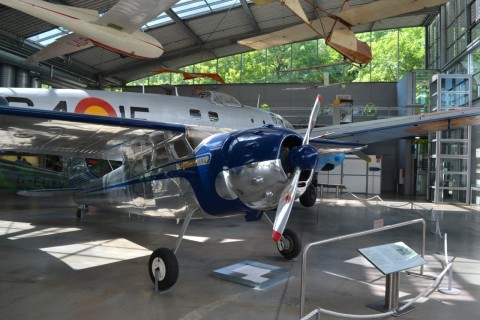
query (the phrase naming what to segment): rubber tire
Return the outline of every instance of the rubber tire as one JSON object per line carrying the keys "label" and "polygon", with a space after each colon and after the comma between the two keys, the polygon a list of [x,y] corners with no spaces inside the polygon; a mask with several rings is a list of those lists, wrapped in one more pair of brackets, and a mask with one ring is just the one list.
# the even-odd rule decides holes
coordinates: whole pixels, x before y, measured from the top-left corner
{"label": "rubber tire", "polygon": [[158,285],[158,290],[166,290],[172,287],[176,282],[178,278],[179,272],[179,267],[177,259],[174,253],[170,249],[166,248],[159,248],[154,251],[150,256],[148,264],[148,269],[151,280],[155,285],[155,269],[159,268],[160,270]]}
{"label": "rubber tire", "polygon": [[302,242],[297,233],[292,230],[287,228],[284,231],[282,235],[282,239],[277,242],[277,248],[281,255],[286,259],[291,260],[297,257],[300,253],[302,249]]}
{"label": "rubber tire", "polygon": [[316,203],[317,197],[317,188],[310,184],[307,188],[305,192],[300,196],[300,203],[305,207],[311,207]]}

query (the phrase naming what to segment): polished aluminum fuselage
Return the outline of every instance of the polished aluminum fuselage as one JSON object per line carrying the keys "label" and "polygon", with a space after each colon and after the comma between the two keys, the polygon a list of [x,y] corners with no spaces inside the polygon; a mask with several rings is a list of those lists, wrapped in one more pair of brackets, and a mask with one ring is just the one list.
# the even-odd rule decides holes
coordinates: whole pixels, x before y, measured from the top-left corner
{"label": "polished aluminum fuselage", "polygon": [[[81,183],[82,191],[76,194],[76,201],[81,204],[114,207],[129,212],[152,216],[175,218],[184,218],[188,213],[196,212],[195,216],[225,216],[242,213],[252,214],[276,208],[281,193],[288,182],[291,172],[285,172],[281,157],[282,150],[301,144],[301,136],[286,128],[290,124],[274,113],[244,106],[229,96],[213,93],[205,99],[146,94],[102,92],[98,91],[25,89],[19,88],[0,88],[0,95],[4,96],[11,106],[78,113],[107,115],[120,118],[149,118],[145,123],[163,123],[180,124],[186,128],[182,131],[162,129],[121,142],[112,141],[108,145],[116,146],[123,158],[104,158],[123,162],[120,167],[102,176],[94,177],[83,159],[70,164],[70,179]],[[90,138],[93,144],[97,143],[94,132]],[[283,146],[285,139],[289,140],[288,146]]]}

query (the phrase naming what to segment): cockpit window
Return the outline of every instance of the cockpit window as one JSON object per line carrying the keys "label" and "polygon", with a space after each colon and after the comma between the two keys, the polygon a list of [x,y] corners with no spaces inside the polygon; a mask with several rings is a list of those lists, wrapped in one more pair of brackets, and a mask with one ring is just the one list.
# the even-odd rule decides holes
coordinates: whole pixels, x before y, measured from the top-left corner
{"label": "cockpit window", "polygon": [[208,100],[212,103],[218,105],[224,105],[229,106],[240,107],[242,106],[240,102],[232,96],[229,95],[224,93],[213,91],[203,91],[196,93],[196,97],[203,98]]}
{"label": "cockpit window", "polygon": [[279,115],[274,113],[270,113],[270,114],[273,124],[282,126],[283,127],[291,129],[294,129],[292,125],[286,120]]}
{"label": "cockpit window", "polygon": [[241,105],[239,101],[233,97],[227,94],[218,92],[214,92],[216,93],[212,96],[212,101],[216,104],[226,105],[240,107]]}
{"label": "cockpit window", "polygon": [[183,140],[178,140],[173,143],[173,146],[178,158],[180,159],[188,156],[189,154],[189,150],[187,146]]}
{"label": "cockpit window", "polygon": [[278,123],[276,115],[271,113],[270,115],[273,123],[275,124],[279,124]]}
{"label": "cockpit window", "polygon": [[287,120],[283,119],[285,127],[290,129],[294,130],[294,129],[293,125],[289,122]]}
{"label": "cockpit window", "polygon": [[7,100],[7,99],[2,96],[0,96],[0,106],[9,106],[9,104]]}

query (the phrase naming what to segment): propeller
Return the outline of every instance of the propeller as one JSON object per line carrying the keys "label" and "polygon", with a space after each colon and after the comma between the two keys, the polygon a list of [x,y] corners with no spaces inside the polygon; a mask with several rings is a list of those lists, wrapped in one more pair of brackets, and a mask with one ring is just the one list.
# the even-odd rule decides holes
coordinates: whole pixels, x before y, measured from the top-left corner
{"label": "propeller", "polygon": [[310,116],[308,127],[301,146],[293,148],[289,151],[288,158],[290,165],[294,168],[293,173],[293,177],[288,185],[283,190],[277,208],[272,234],[272,238],[275,242],[279,241],[285,228],[295,199],[296,191],[301,172],[304,170],[310,170],[315,167],[317,160],[317,150],[309,144],[310,135],[315,125],[317,117],[322,100],[321,95],[317,95],[315,103]]}

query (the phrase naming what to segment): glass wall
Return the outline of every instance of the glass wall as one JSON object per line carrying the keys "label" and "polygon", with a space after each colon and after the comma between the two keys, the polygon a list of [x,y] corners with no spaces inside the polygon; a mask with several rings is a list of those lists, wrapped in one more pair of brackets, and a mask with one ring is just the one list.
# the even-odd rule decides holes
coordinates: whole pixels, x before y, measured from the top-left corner
{"label": "glass wall", "polygon": [[428,26],[427,31],[427,37],[428,41],[427,44],[427,69],[439,69],[440,67],[440,20],[438,15],[433,22]]}
{"label": "glass wall", "polygon": [[[444,26],[440,24],[442,20],[439,15],[427,28],[427,67],[430,69],[439,69],[442,73],[455,74],[472,74],[473,78],[472,91],[473,105],[480,105],[480,6],[480,0],[458,0],[448,2],[443,9],[445,20]],[[447,37],[444,41],[444,47],[442,47],[440,39],[443,29]]]}
{"label": "glass wall", "polygon": [[[433,132],[429,133],[430,148],[429,159],[428,185],[429,185],[428,199],[436,203],[453,201],[470,202],[470,178],[471,172],[470,168],[471,132],[471,127],[466,127],[462,128]],[[471,87],[472,79],[470,75],[440,74],[432,76],[432,81],[430,85],[430,101],[432,111],[444,111],[457,108],[471,107]]]}
{"label": "glass wall", "polygon": [[[425,69],[425,27],[387,30],[357,34],[358,39],[368,43],[372,49],[373,61],[367,65],[362,67],[349,64],[342,64],[343,57],[325,44],[324,39],[295,43],[263,50],[253,51],[200,63],[182,68],[182,70],[192,72],[219,73],[227,83],[323,83],[325,72],[329,75],[329,83],[350,82],[396,82],[407,73],[415,69]],[[180,74],[170,75],[161,74],[131,82],[127,85],[157,85],[166,84],[177,85],[186,83]],[[215,83],[212,79],[198,78],[193,80],[193,84]]]}

